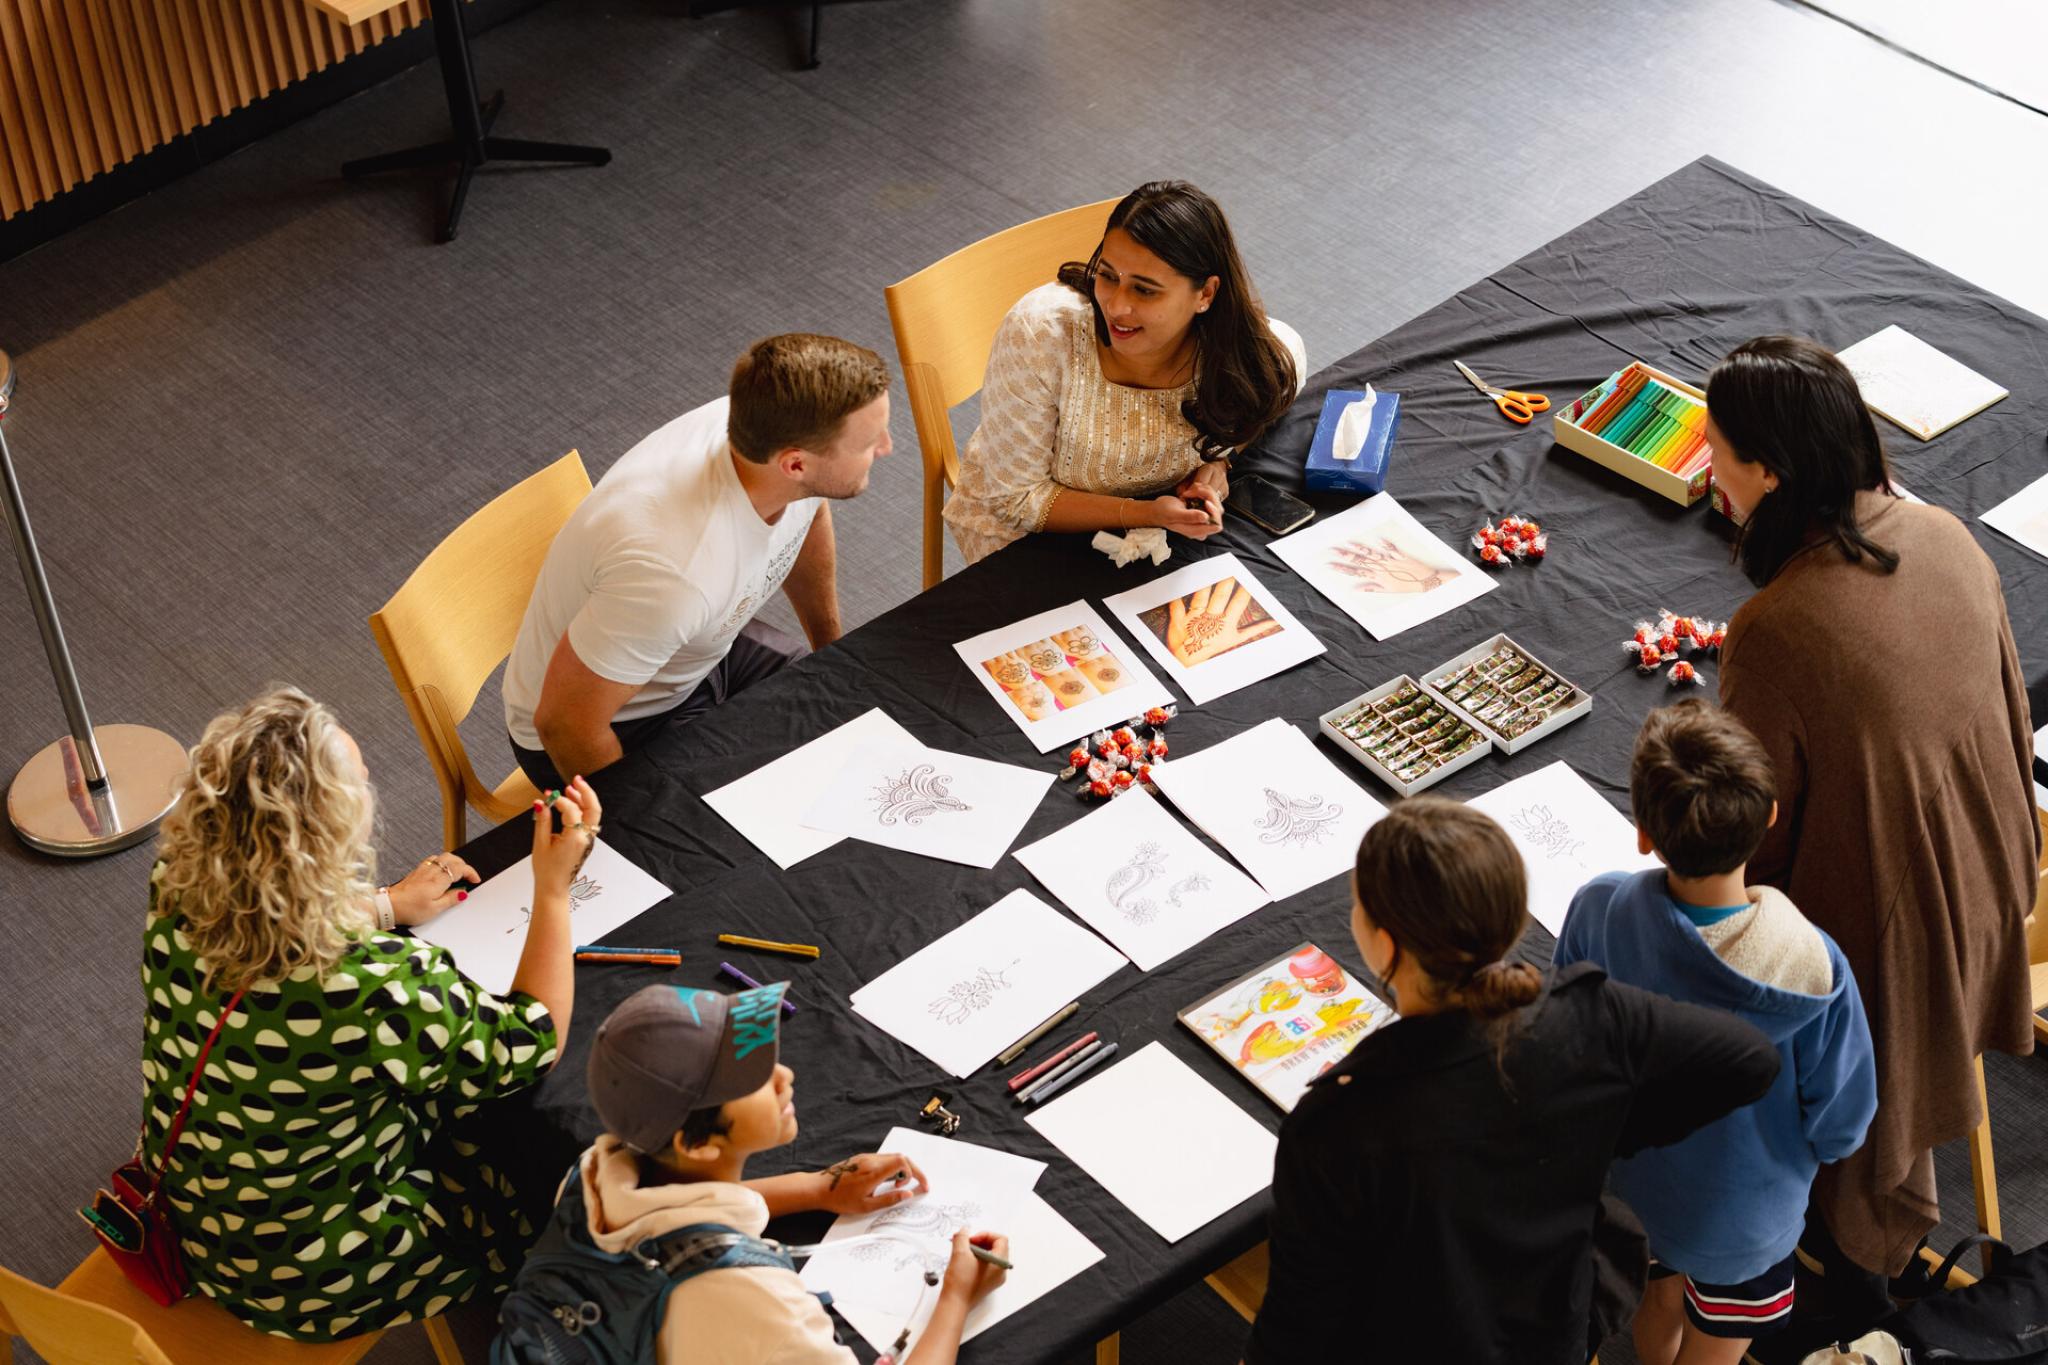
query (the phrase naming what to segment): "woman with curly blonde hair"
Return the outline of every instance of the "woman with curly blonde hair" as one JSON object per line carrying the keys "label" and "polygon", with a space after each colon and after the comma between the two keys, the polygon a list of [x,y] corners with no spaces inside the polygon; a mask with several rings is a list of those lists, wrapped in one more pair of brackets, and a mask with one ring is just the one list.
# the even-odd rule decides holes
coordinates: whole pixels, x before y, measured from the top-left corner
{"label": "woman with curly blonde hair", "polygon": [[197,1051],[219,1022],[220,1033],[163,1180],[196,1287],[257,1329],[298,1340],[330,1340],[433,1315],[479,1291],[502,1291],[531,1232],[506,1182],[453,1127],[482,1101],[533,1085],[555,1062],[569,1026],[573,966],[568,887],[592,843],[602,810],[582,779],[534,814],[533,898],[528,939],[509,993],[497,997],[464,977],[441,948],[391,931],[429,920],[461,899],[478,873],[450,853],[427,858],[387,889],[374,884],[373,795],[358,747],[326,708],[294,688],[280,688],[215,719],[191,754],[191,770],[161,838],[145,935],[144,1145],[153,1166],[186,1093]]}

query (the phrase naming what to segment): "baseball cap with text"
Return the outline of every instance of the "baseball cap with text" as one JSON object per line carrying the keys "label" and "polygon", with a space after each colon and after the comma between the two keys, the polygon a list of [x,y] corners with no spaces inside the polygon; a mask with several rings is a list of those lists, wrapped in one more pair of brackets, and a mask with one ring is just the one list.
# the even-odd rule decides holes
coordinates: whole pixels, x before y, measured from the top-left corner
{"label": "baseball cap with text", "polygon": [[592,1101],[607,1130],[643,1154],[665,1150],[690,1113],[748,1095],[770,1081],[779,1057],[780,1008],[786,982],[732,994],[683,986],[657,985],[641,989],[619,1005],[599,1028],[586,1069]]}

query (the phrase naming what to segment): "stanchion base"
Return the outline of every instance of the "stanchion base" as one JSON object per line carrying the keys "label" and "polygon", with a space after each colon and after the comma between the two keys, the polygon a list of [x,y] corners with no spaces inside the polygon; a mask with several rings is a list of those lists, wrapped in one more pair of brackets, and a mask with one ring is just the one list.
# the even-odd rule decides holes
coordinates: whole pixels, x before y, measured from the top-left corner
{"label": "stanchion base", "polygon": [[8,816],[18,836],[26,845],[50,855],[85,858],[113,852],[138,844],[153,835],[174,804],[176,785],[188,768],[187,750],[173,737],[151,726],[116,724],[95,727],[94,733],[107,772],[107,785],[98,791],[87,787],[79,773],[73,741],[68,735],[42,749],[20,769],[7,793]]}

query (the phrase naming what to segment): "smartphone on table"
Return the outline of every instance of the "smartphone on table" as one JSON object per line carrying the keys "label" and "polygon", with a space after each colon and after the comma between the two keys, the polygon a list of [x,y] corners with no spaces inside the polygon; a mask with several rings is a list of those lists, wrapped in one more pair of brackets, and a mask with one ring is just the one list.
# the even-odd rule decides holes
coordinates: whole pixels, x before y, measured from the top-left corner
{"label": "smartphone on table", "polygon": [[1308,523],[1316,514],[1314,509],[1302,499],[1255,474],[1232,480],[1225,506],[1273,535],[1284,535]]}

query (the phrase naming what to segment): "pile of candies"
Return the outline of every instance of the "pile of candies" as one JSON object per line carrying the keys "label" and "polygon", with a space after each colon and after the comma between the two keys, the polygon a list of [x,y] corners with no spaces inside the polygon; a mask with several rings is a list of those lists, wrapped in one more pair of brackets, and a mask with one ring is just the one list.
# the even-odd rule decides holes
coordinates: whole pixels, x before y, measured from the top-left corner
{"label": "pile of candies", "polygon": [[1447,707],[1406,678],[1390,695],[1375,702],[1365,702],[1336,717],[1333,723],[1339,731],[1406,786],[1485,741],[1483,736]]}
{"label": "pile of candies", "polygon": [[1490,567],[1503,568],[1517,561],[1532,564],[1543,559],[1547,550],[1547,536],[1536,522],[1514,515],[1501,517],[1497,526],[1489,523],[1476,532],[1471,542],[1481,562]]}
{"label": "pile of candies", "polygon": [[1082,776],[1075,793],[1084,800],[1112,798],[1139,787],[1151,788],[1151,765],[1166,759],[1169,749],[1163,731],[1178,710],[1172,705],[1152,708],[1113,730],[1096,731],[1085,746],[1077,746],[1068,754],[1068,765],[1058,776],[1063,782]]}
{"label": "pile of candies", "polygon": [[1582,695],[1579,688],[1530,659],[1510,642],[1477,663],[1445,673],[1430,684],[1452,702],[1503,737],[1514,739],[1545,722],[1554,712],[1577,701]]}
{"label": "pile of candies", "polygon": [[1639,622],[1632,637],[1622,645],[1624,650],[1635,656],[1637,669],[1646,676],[1668,662],[1671,666],[1666,674],[1671,685],[1704,685],[1695,666],[1684,655],[1717,653],[1725,638],[1726,624],[1662,611],[1656,623]]}

